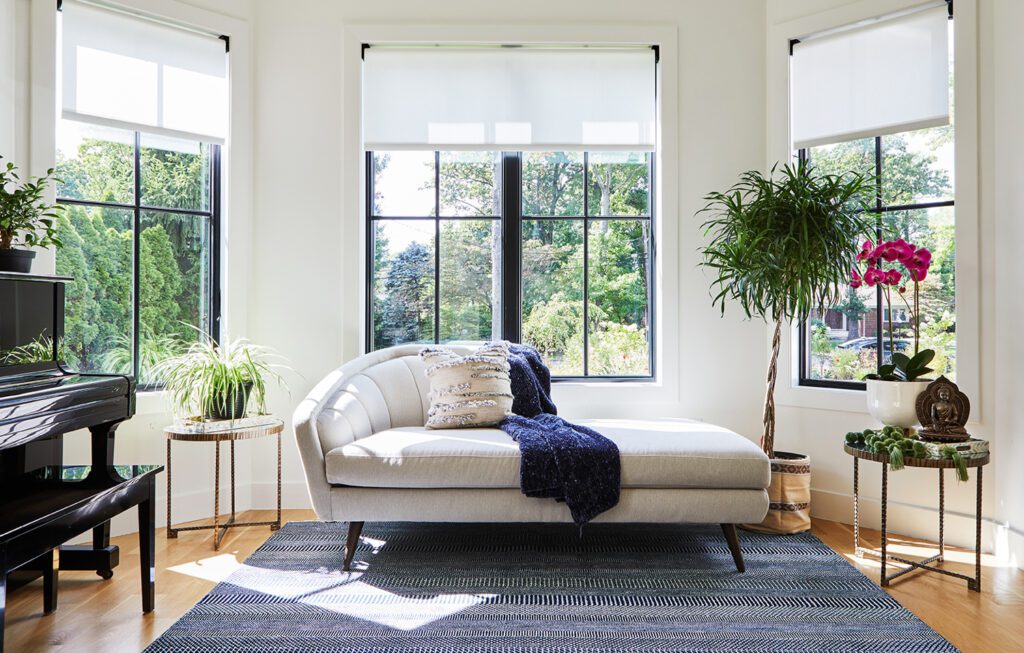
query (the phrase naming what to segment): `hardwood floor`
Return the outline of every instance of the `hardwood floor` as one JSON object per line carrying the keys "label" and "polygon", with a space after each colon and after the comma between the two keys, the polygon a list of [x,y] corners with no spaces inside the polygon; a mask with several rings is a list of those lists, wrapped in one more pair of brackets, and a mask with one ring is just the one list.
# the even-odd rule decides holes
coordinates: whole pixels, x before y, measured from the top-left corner
{"label": "hardwood floor", "polygon": [[[219,553],[213,551],[209,532],[181,533],[177,539],[168,540],[160,528],[157,539],[156,611],[142,615],[138,565],[138,538],[134,535],[113,538],[121,548],[121,562],[112,580],[104,581],[91,572],[64,572],[60,573],[58,612],[42,616],[42,585],[41,580],[15,591],[8,597],[5,639],[7,653],[30,653],[38,651],[81,651],[107,653],[139,651],[156,638],[271,535],[267,527],[230,529]],[[963,582],[933,574],[911,573],[886,591],[965,653],[1024,651],[1024,571],[1003,567],[987,556],[983,560],[983,593],[969,592]],[[852,530],[846,525],[816,519],[813,532],[877,583],[878,575],[877,556],[859,560],[852,558]],[[922,557],[932,554],[931,547],[906,538],[890,537],[891,550]],[[947,548],[950,567],[970,574],[973,558],[968,553]],[[312,511],[292,510],[284,512],[285,521],[313,519]],[[879,533],[862,529],[865,545],[877,550]],[[239,514],[239,519],[273,519],[270,510]]]}

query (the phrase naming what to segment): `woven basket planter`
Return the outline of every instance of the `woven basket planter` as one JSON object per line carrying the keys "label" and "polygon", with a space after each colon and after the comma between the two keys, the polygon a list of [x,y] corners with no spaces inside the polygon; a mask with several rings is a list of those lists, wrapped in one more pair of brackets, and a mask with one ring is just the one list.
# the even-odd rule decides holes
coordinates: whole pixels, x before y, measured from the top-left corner
{"label": "woven basket planter", "polygon": [[787,452],[775,451],[775,457],[771,459],[771,484],[768,490],[770,504],[766,518],[759,524],[745,524],[742,528],[763,533],[780,534],[793,534],[807,531],[811,529],[810,508],[810,494],[811,468],[809,456]]}

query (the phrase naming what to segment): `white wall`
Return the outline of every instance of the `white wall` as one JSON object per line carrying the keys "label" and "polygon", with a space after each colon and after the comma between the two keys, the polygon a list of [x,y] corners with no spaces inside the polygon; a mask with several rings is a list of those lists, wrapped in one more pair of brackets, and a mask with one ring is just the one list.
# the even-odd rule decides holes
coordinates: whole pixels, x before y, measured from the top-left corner
{"label": "white wall", "polygon": [[1021,294],[1024,277],[1024,259],[1021,255],[1024,239],[1021,212],[1024,205],[1024,128],[1021,123],[1024,107],[1024,45],[1018,29],[1024,22],[1024,4],[1013,0],[982,0],[979,19],[982,104],[981,125],[982,214],[985,218],[980,259],[991,262],[992,269],[983,287],[983,296],[991,310],[985,313],[985,360],[993,367],[993,430],[998,445],[995,483],[988,505],[994,518],[1006,524],[1005,547],[1010,558],[1019,566],[1024,566],[1024,405],[1024,375],[1020,366],[1024,358],[1024,346],[1019,327],[1024,319],[1024,299]]}
{"label": "white wall", "polygon": [[[694,216],[706,191],[728,187],[743,170],[760,167],[764,159],[764,4],[756,0],[721,2],[650,0],[628,3],[522,1],[512,4],[455,1],[426,3],[409,1],[335,3],[324,0],[305,0],[283,3],[266,0],[256,3],[255,200],[254,250],[249,335],[287,355],[305,378],[292,385],[292,397],[274,396],[273,409],[284,414],[328,371],[361,352],[362,298],[360,209],[358,199],[358,142],[347,134],[358,111],[358,98],[345,92],[346,75],[358,74],[358,44],[346,41],[357,28],[368,25],[515,26],[558,34],[560,28],[650,25],[677,31],[678,52],[674,60],[679,112],[666,118],[679,158],[670,165],[677,172],[666,181],[678,196],[677,210],[655,218],[672,223],[673,241],[661,243],[659,256],[667,275],[658,305],[668,331],[679,334],[660,344],[673,355],[663,362],[663,386],[644,389],[597,385],[555,388],[556,398],[564,414],[606,416],[638,414],[688,415],[725,424],[754,439],[758,438],[763,366],[767,350],[760,325],[742,322],[733,311],[724,321],[710,305],[706,279],[698,269],[699,219]],[[294,445],[286,448],[286,506],[305,502],[305,489]],[[265,505],[271,498],[274,467],[270,457],[253,460],[254,496]]]}
{"label": "white wall", "polygon": [[[973,408],[971,432],[992,441],[993,461],[986,469],[984,488],[984,547],[1019,566],[1024,560],[1024,508],[1018,499],[1024,494],[1024,447],[1020,438],[1024,425],[1024,411],[1018,398],[1023,387],[1016,364],[1024,347],[1016,333],[1024,308],[1019,290],[1024,270],[1015,251],[1024,241],[1018,211],[1024,196],[1020,182],[1024,166],[1024,132],[1018,119],[1024,106],[1021,64],[1024,49],[1015,28],[1024,16],[1024,6],[1014,0],[960,0],[955,6],[957,21],[957,200],[958,234],[958,304],[967,314],[958,329],[959,348],[976,351],[970,391]],[[813,458],[812,511],[815,516],[851,522],[852,463],[839,446],[841,434],[873,425],[859,398],[837,397],[837,391],[786,389],[778,418],[781,442],[790,442]],[[768,138],[786,129],[784,71],[772,62],[788,38],[802,35],[788,32],[809,24],[835,24],[920,3],[915,0],[771,0],[768,5]],[[905,534],[934,538],[937,524],[937,489],[933,471],[910,470],[890,475],[890,528]],[[969,484],[947,483],[947,539],[962,545],[973,545],[974,476]],[[862,465],[861,492],[870,499],[862,506],[868,524],[878,527],[879,466]],[[971,107],[964,113],[962,101]],[[964,44],[975,44],[972,52]]]}

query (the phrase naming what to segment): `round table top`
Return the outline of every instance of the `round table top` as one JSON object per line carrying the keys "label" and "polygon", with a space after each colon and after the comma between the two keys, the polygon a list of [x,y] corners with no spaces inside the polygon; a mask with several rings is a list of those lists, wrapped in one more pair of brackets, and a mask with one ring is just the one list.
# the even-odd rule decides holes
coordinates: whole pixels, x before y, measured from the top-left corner
{"label": "round table top", "polygon": [[164,433],[167,439],[177,441],[210,442],[243,440],[275,435],[282,433],[284,423],[280,419],[269,416],[252,417],[235,420],[222,420],[209,422],[193,421],[180,422],[164,428]]}
{"label": "round table top", "polygon": [[[953,460],[945,458],[913,458],[904,454],[904,466],[909,467],[949,469],[957,468]],[[889,455],[874,453],[867,449],[865,444],[852,444],[847,443],[843,445],[845,452],[857,458],[882,463],[889,463]],[[964,455],[963,460],[967,468],[981,467],[989,463],[990,458],[988,452],[980,455]]]}

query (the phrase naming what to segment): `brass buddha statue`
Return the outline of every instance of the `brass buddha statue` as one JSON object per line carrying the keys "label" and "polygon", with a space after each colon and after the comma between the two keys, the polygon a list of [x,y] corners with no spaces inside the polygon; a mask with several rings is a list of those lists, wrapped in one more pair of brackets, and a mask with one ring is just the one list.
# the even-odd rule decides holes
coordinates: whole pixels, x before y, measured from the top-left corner
{"label": "brass buddha statue", "polygon": [[970,407],[968,398],[960,392],[956,384],[942,376],[930,384],[918,397],[916,403],[916,411],[923,428],[919,432],[922,439],[946,442],[959,442],[968,440],[970,436],[965,427],[969,415]]}

